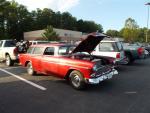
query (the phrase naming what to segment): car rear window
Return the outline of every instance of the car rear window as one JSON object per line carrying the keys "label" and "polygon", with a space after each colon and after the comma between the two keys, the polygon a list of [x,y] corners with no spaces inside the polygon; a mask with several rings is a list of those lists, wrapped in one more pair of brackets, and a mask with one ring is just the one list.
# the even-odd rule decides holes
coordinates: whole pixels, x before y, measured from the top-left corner
{"label": "car rear window", "polygon": [[123,48],[121,44],[122,43],[116,42],[101,42],[99,46],[99,50],[105,52],[118,52],[122,50],[123,50]]}
{"label": "car rear window", "polygon": [[105,52],[110,51],[108,52],[113,51],[114,51],[114,49],[112,43],[106,42],[101,42],[99,45],[99,50],[102,51],[107,51]]}

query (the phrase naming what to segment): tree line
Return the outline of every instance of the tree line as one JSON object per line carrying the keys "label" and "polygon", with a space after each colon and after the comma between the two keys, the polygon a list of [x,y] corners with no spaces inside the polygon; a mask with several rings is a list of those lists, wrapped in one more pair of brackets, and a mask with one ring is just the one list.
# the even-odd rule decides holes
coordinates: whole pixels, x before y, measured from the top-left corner
{"label": "tree line", "polygon": [[[19,4],[13,0],[12,1],[0,0],[0,39],[15,39],[19,40],[23,39],[23,32],[26,32],[36,30],[46,29],[48,27],[46,26],[51,26],[55,28],[73,30],[80,31],[84,33],[89,33],[97,31],[102,32],[103,32],[103,28],[101,24],[98,24],[93,21],[82,20],[82,19],[77,20],[77,18],[72,16],[70,13],[66,12],[63,13],[59,12],[55,12],[51,9],[45,8],[43,10],[39,9],[39,8],[30,12],[24,5],[20,4]],[[141,42],[145,42],[146,38],[145,38],[147,33],[147,37],[149,43],[150,41],[150,31],[146,28],[140,28],[135,20],[131,18],[128,18],[125,22],[125,23],[124,27],[120,30],[113,30],[111,29],[106,31],[106,34],[113,37],[121,37],[125,39],[125,41],[130,42],[134,42],[136,41]]]}
{"label": "tree line", "polygon": [[30,12],[28,10],[24,5],[19,4],[13,0],[13,1],[0,0],[0,39],[10,39],[8,38],[14,39],[14,38],[18,40],[23,39],[23,32],[27,32],[29,31],[45,29],[46,27],[50,25],[55,28],[63,29],[74,30],[83,32],[88,33],[97,31],[102,32],[103,32],[103,27],[99,24],[98,24],[93,21],[81,20],[83,19],[77,20],[77,18],[72,16],[70,13],[66,12],[63,13],[59,12],[54,12],[53,10],[46,8],[42,9],[44,10],[39,9],[39,8]]}
{"label": "tree line", "polygon": [[135,20],[131,18],[128,18],[125,22],[125,24],[123,28],[119,31],[110,29],[111,30],[107,30],[106,34],[112,37],[120,37],[125,38],[123,39],[127,42],[132,42],[130,43],[135,42],[146,42],[146,34],[147,36],[147,42],[150,42],[150,30],[145,27],[144,28],[140,28]]}

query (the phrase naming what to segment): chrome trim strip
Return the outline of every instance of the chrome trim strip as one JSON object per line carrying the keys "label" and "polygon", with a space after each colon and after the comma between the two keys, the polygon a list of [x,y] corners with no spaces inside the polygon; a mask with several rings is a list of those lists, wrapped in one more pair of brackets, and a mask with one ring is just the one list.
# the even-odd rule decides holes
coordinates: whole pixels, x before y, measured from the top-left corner
{"label": "chrome trim strip", "polygon": [[91,68],[86,67],[73,65],[65,63],[61,63],[57,62],[59,63],[56,62],[45,60],[41,62],[43,62],[56,64],[67,66],[70,66],[80,68],[89,69]]}

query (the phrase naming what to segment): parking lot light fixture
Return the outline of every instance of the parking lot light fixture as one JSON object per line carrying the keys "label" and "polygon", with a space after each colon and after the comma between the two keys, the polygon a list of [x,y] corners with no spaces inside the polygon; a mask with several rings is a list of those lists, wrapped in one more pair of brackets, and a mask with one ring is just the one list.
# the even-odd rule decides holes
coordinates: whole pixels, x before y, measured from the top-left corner
{"label": "parking lot light fixture", "polygon": [[148,38],[148,33],[149,21],[149,10],[150,2],[147,2],[149,3],[144,4],[148,6],[148,10],[147,21],[147,28],[146,35],[146,39],[145,40],[147,44]]}

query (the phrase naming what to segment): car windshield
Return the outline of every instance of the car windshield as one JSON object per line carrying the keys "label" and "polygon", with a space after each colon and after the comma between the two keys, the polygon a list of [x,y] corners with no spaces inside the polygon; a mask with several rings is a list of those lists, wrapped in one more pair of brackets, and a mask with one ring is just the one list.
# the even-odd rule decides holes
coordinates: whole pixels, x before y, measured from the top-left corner
{"label": "car windshield", "polygon": [[59,46],[58,55],[66,55],[72,52],[72,50],[76,47],[74,46],[61,46],[60,48]]}

